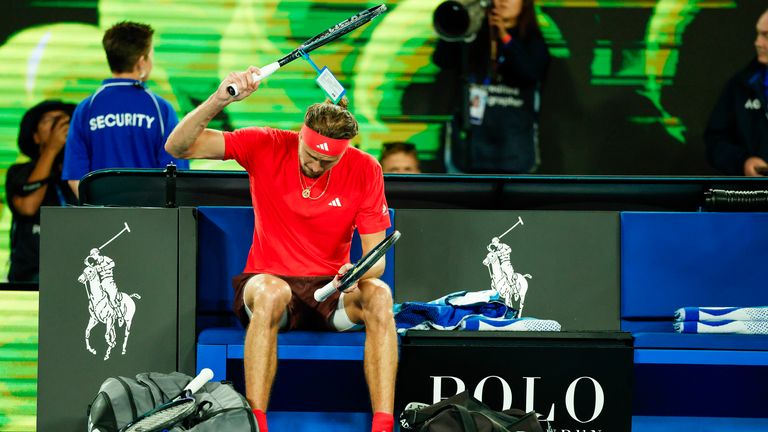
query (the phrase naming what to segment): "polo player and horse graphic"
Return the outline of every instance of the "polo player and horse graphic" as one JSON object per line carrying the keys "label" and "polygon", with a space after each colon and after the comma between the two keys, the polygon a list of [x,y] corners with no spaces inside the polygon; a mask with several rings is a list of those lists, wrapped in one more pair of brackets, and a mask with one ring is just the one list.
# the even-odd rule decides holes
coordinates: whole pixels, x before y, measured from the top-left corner
{"label": "polo player and horse graphic", "polygon": [[140,294],[134,293],[129,295],[118,290],[114,278],[113,270],[115,266],[114,260],[102,254],[101,250],[110,243],[125,232],[131,232],[128,224],[124,222],[124,229],[98,248],[93,248],[84,260],[85,267],[77,281],[84,284],[88,298],[89,321],[85,330],[85,341],[86,349],[95,356],[98,352],[91,347],[89,339],[91,331],[97,324],[101,323],[105,325],[105,339],[107,347],[103,361],[109,360],[112,349],[117,345],[115,325],[119,328],[124,326],[124,335],[122,347],[122,355],[126,354],[127,343],[136,309],[136,304],[133,299],[141,299]]}
{"label": "polo player and horse graphic", "polygon": [[528,280],[533,277],[529,274],[522,274],[515,271],[510,259],[511,251],[511,247],[505,243],[501,243],[501,238],[520,225],[524,225],[522,218],[518,216],[518,221],[510,228],[502,234],[493,238],[487,248],[488,252],[482,264],[488,267],[489,275],[491,279],[491,289],[497,291],[504,301],[506,305],[517,310],[516,317],[521,318],[528,289]]}

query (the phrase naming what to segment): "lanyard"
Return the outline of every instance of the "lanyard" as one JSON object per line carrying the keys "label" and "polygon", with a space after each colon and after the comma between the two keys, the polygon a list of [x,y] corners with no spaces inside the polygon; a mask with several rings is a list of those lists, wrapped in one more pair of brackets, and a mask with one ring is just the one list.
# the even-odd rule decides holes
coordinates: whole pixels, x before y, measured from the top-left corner
{"label": "lanyard", "polygon": [[56,192],[61,207],[65,207],[67,204],[66,198],[58,183],[54,183],[53,185]]}

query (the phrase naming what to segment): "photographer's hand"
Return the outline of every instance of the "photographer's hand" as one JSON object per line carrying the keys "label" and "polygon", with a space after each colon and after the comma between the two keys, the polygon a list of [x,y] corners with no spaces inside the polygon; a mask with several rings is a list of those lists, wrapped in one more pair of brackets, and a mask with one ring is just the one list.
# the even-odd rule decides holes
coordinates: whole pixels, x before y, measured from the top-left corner
{"label": "photographer's hand", "polygon": [[54,118],[47,139],[40,143],[40,150],[41,156],[46,155],[55,158],[61,151],[65,145],[69,127],[69,116],[65,115],[63,116],[58,116]]}
{"label": "photographer's hand", "polygon": [[488,18],[489,26],[491,30],[495,30],[496,37],[503,42],[509,39],[510,36],[507,30],[505,25],[504,18],[501,16],[496,8],[492,8],[488,14]]}

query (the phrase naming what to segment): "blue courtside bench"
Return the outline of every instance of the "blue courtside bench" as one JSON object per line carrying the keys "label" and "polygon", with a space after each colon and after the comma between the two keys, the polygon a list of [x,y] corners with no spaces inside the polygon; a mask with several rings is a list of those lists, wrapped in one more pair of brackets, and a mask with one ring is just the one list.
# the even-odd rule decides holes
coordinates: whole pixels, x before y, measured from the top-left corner
{"label": "blue courtside bench", "polygon": [[633,432],[643,432],[676,430],[715,431],[756,431],[768,429],[768,336],[728,334],[676,334],[671,326],[676,308],[690,306],[768,306],[768,213],[621,213],[621,307],[622,329],[633,333],[635,350],[635,386],[633,406]]}
{"label": "blue courtside bench", "polygon": [[[358,431],[370,426],[370,404],[362,368],[365,332],[342,333],[294,331],[278,334],[278,372],[268,412],[270,427],[276,430],[310,430]],[[245,332],[231,309],[233,297],[231,278],[243,270],[252,239],[254,219],[252,207],[198,207],[198,214],[197,370],[207,366],[214,371],[214,380],[232,380],[240,391],[244,391],[242,361],[243,357]],[[394,253],[392,248],[386,256],[387,264],[382,280],[394,289]],[[361,255],[359,236],[354,235],[351,254],[353,261]],[[390,208],[390,219],[394,228],[394,211]]]}

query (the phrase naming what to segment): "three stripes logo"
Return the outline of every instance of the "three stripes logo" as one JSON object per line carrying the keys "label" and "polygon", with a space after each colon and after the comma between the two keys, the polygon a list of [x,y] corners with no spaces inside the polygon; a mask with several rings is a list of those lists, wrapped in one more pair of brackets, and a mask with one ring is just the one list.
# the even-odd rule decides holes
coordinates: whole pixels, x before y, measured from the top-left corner
{"label": "three stripes logo", "polygon": [[334,207],[342,207],[342,205],[340,200],[337,196],[337,198],[335,198],[331,201],[330,201],[328,205]]}
{"label": "three stripes logo", "polygon": [[317,148],[324,151],[329,151],[329,147],[327,143],[326,142],[316,145],[316,149]]}

